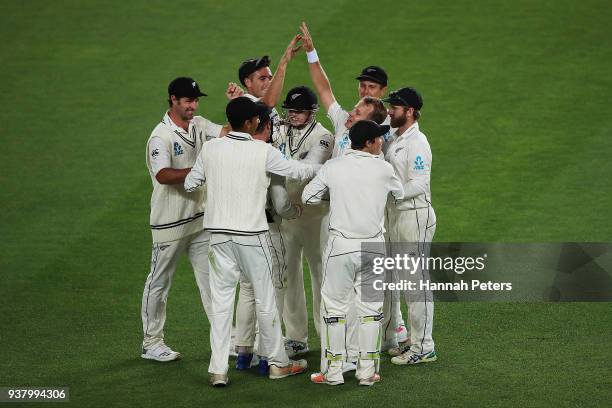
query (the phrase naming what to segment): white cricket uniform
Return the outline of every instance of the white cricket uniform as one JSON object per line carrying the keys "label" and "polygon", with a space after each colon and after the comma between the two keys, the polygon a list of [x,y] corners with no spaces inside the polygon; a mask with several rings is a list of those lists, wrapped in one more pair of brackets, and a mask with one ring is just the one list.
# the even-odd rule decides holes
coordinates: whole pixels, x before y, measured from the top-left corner
{"label": "white cricket uniform", "polygon": [[195,276],[204,309],[208,316],[210,309],[210,294],[208,260],[209,233],[203,231],[202,220],[204,209],[205,193],[187,194],[181,184],[175,185],[160,184],[155,177],[159,171],[165,168],[181,169],[191,167],[205,141],[219,136],[222,127],[200,116],[196,116],[191,120],[187,131],[173,123],[167,112],[160,123],[156,126],[148,140],[146,152],[146,162],[153,186],[150,221],[153,240],[151,268],[145,283],[141,310],[144,336],[143,349],[154,348],[163,343],[163,330],[166,317],[166,307],[168,294],[180,255],[184,253],[188,254]]}
{"label": "white cricket uniform", "polygon": [[[328,116],[331,121],[335,131],[334,140],[334,146],[332,158],[340,157],[346,153],[351,147],[351,142],[349,136],[349,131],[344,124],[349,118],[349,113],[342,108],[336,100],[328,109]],[[392,293],[387,293],[388,298],[385,303],[385,319],[383,322],[386,328],[384,337],[386,341],[387,337],[395,339],[395,329],[403,323],[399,301],[391,302]],[[357,322],[351,310],[348,317],[348,332],[349,344],[347,357],[350,362],[356,360],[357,344]],[[379,157],[384,159],[384,155],[394,138],[392,129],[384,135],[384,142],[382,148],[383,154]],[[382,125],[390,125],[390,118],[388,115]],[[328,223],[329,213],[323,218],[323,223]],[[327,241],[322,236],[322,244]]]}
{"label": "white cricket uniform", "polygon": [[[374,275],[364,272],[371,268],[371,256],[384,256],[384,212],[389,192],[397,199],[403,197],[403,188],[392,167],[377,156],[364,152],[350,149],[341,157],[328,161],[304,190],[301,200],[308,205],[319,202],[325,193],[329,190],[330,202],[329,238],[323,258],[323,275],[321,313],[323,317],[321,324],[325,326],[326,336],[321,336],[322,346],[321,370],[330,381],[342,381],[342,363],[346,356],[346,321],[349,310],[354,308],[359,323],[358,336],[359,347],[357,377],[363,379],[371,377],[377,369],[380,352],[380,321],[382,317],[382,292],[379,299],[362,299],[362,275],[369,279]],[[379,243],[378,252],[374,254],[363,253],[361,244],[366,242]],[[366,262],[362,264],[362,255]]]}
{"label": "white cricket uniform", "polygon": [[[321,263],[322,243],[326,242],[327,232],[327,224],[322,228],[323,217],[328,211],[327,205],[318,207],[305,207],[300,218],[285,220],[281,223],[281,232],[285,247],[287,269],[286,278],[286,283],[280,292],[283,305],[282,317],[285,325],[285,337],[290,340],[302,342],[307,342],[308,334],[308,320],[304,287],[302,254],[307,259],[310,271],[313,302],[313,317],[316,330],[319,334],[321,277],[322,269]],[[322,164],[330,158],[332,153],[333,139],[332,134],[318,122],[314,120],[301,129],[282,125],[279,140],[279,150],[287,157],[309,163]],[[286,185],[290,200],[295,204],[301,203],[301,195],[306,183],[295,180],[287,179]],[[323,234],[325,241],[320,240]]]}
{"label": "white cricket uniform", "polygon": [[[270,250],[272,262],[273,281],[279,318],[282,322],[283,308],[283,297],[280,293],[286,284],[286,278],[285,245],[280,231],[281,219],[291,219],[297,217],[298,213],[296,208],[289,198],[285,185],[285,178],[272,174],[268,191],[268,202],[266,206],[266,216],[269,229],[266,240]],[[240,287],[236,311],[236,335],[235,346],[253,347],[258,343],[256,335],[256,306],[253,285],[242,275],[240,281]],[[257,354],[262,355],[257,349]]]}
{"label": "white cricket uniform", "polygon": [[215,374],[227,374],[230,348],[230,338],[236,286],[242,273],[253,285],[260,339],[259,347],[262,354],[268,356],[268,363],[285,367],[289,362],[282,339],[274,291],[271,254],[266,239],[268,228],[265,212],[267,190],[270,182],[268,172],[293,178],[306,179],[313,176],[318,167],[287,159],[276,149],[269,144],[253,140],[250,135],[234,131],[225,136],[205,144],[184,184],[185,190],[194,191],[206,182],[207,194],[207,210],[204,216],[204,228],[211,232],[209,259],[211,292],[210,335],[212,354],[208,372]]}
{"label": "white cricket uniform", "polygon": [[[330,105],[327,115],[331,121],[334,128],[334,147],[332,157],[333,158],[339,157],[346,153],[347,149],[351,149],[351,142],[349,136],[349,131],[346,127],[345,124],[349,117],[349,113],[342,108],[337,101]],[[390,143],[393,139],[393,133],[390,131],[384,135],[383,154],[385,153]],[[390,118],[389,115],[381,125],[390,125]]]}
{"label": "white cricket uniform", "polygon": [[[401,135],[397,135],[387,152],[386,159],[394,168],[403,185],[405,193],[404,198],[393,205],[389,205],[389,235],[391,242],[408,242],[417,244],[419,253],[427,249],[433,238],[436,227],[436,216],[431,204],[430,179],[432,160],[431,149],[426,137],[419,129],[417,121]],[[434,350],[434,344],[432,334],[434,306],[432,293],[428,290],[422,293],[414,291],[406,291],[405,296],[409,311],[411,350],[419,354],[425,354]],[[420,270],[421,278],[425,278],[427,271]],[[409,278],[400,274],[399,279],[405,279]]]}

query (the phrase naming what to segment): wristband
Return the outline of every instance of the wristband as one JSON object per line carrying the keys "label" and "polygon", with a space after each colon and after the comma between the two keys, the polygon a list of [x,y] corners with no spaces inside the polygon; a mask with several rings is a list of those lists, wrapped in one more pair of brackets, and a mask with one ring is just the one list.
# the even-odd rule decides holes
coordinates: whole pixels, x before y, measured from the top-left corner
{"label": "wristband", "polygon": [[319,61],[318,55],[317,54],[316,49],[314,49],[311,51],[306,53],[308,63],[315,63]]}

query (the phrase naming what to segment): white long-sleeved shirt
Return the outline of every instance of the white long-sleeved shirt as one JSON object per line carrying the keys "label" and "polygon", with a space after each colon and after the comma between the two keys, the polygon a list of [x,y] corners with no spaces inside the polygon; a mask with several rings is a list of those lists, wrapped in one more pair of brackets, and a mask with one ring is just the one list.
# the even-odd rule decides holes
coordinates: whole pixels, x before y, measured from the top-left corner
{"label": "white long-sleeved shirt", "polygon": [[[328,116],[331,121],[334,128],[334,144],[332,158],[335,158],[344,155],[351,147],[351,142],[349,136],[349,131],[345,125],[350,116],[348,112],[342,109],[338,102],[334,102],[328,109]],[[391,129],[387,134],[384,135],[384,141],[382,149],[383,155],[387,150],[393,139],[393,134]],[[390,125],[390,119],[388,115],[381,125]],[[382,154],[379,158],[385,158]]]}
{"label": "white long-sleeved shirt", "polygon": [[384,233],[384,211],[389,193],[397,199],[401,199],[404,193],[401,183],[390,164],[382,160],[377,156],[366,152],[349,149],[343,156],[328,161],[323,166],[312,181],[305,186],[302,198],[304,204],[316,204],[320,202],[324,194],[329,190],[330,200],[330,213],[329,228],[331,232],[346,238],[357,239],[374,238]]}
{"label": "white long-sleeved shirt", "polygon": [[[288,125],[281,126],[278,148],[286,157],[306,163],[322,164],[330,158],[332,153],[334,141],[333,137],[329,131],[318,122],[314,120],[301,129],[298,129]],[[294,180],[287,180],[286,185],[287,191],[292,202],[297,204],[301,202],[301,198],[304,186],[307,183]],[[320,216],[325,210],[325,208],[307,208],[302,216]]]}
{"label": "white long-sleeved shirt", "polygon": [[249,134],[232,131],[225,137],[213,140],[205,144],[192,169],[185,179],[184,187],[187,192],[195,191],[207,183],[207,210],[204,216],[204,228],[211,231],[239,234],[256,234],[268,230],[265,214],[265,207],[267,192],[270,181],[269,173],[297,179],[308,179],[314,176],[320,165],[306,164],[286,159],[274,146],[253,139]]}
{"label": "white long-sleeved shirt", "polygon": [[176,125],[167,112],[162,120],[154,129],[147,143],[146,156],[146,161],[153,187],[151,199],[151,206],[150,223],[154,242],[165,242],[177,240],[202,230],[202,224],[201,219],[204,212],[204,193],[194,194],[187,194],[180,185],[160,184],[155,177],[161,169],[168,168],[179,169],[191,167],[205,142],[219,136],[222,127],[200,116],[196,116],[191,120],[187,131]]}
{"label": "white long-sleeved shirt", "polygon": [[432,160],[432,155],[430,146],[425,135],[419,129],[418,121],[416,122],[400,135],[395,134],[395,139],[390,145],[386,154],[386,159],[393,167],[396,173],[402,182],[405,193],[403,200],[397,202],[395,207],[399,210],[408,210],[412,209],[425,208],[431,205],[430,179]]}

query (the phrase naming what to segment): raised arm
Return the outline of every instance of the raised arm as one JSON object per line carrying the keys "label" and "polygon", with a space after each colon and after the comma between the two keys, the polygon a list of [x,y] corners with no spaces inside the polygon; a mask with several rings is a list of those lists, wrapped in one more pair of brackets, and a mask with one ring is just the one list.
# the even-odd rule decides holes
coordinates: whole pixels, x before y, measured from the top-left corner
{"label": "raised arm", "polygon": [[274,108],[280,99],[283,87],[288,63],[297,53],[301,49],[302,45],[298,45],[299,40],[301,39],[301,35],[298,34],[291,40],[279,62],[279,64],[268,88],[265,94],[260,100],[270,108]]}
{"label": "raised arm", "polygon": [[309,62],[309,69],[312,81],[318,94],[322,104],[327,112],[329,108],[336,100],[333,94],[330,83],[316,54],[312,38],[304,21],[302,23],[300,28],[302,32],[302,43],[304,48],[307,53]]}

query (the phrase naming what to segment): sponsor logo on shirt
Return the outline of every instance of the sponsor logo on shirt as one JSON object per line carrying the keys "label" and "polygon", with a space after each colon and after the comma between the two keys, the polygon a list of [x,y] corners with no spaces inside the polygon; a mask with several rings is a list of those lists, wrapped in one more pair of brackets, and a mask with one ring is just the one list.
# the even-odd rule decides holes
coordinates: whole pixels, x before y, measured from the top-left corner
{"label": "sponsor logo on shirt", "polygon": [[414,170],[424,170],[425,168],[424,163],[421,157],[422,156],[417,156],[414,162]]}
{"label": "sponsor logo on shirt", "polygon": [[181,145],[177,142],[174,142],[173,146],[174,148],[174,155],[176,156],[184,154],[184,152]]}
{"label": "sponsor logo on shirt", "polygon": [[339,142],[339,148],[342,149],[346,149],[348,146],[350,142],[349,135],[348,137],[348,132],[345,132],[345,133],[342,138]]}
{"label": "sponsor logo on shirt", "polygon": [[320,145],[324,146],[325,148],[329,148],[330,146],[329,142],[325,140],[320,140]]}
{"label": "sponsor logo on shirt", "polygon": [[159,154],[159,149],[154,149],[151,153],[152,158],[154,158],[158,156]]}

